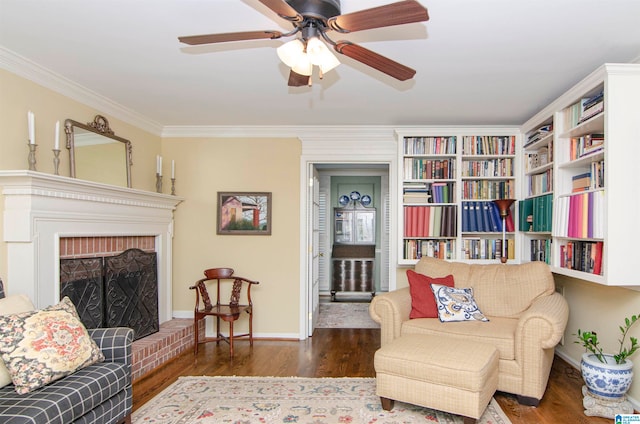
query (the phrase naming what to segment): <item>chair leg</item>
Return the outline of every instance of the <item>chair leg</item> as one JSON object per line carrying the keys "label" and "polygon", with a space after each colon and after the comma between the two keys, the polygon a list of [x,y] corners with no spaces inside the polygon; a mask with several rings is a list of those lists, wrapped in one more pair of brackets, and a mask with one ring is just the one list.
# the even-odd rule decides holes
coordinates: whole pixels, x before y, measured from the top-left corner
{"label": "chair leg", "polygon": [[230,356],[233,357],[234,351],[233,332],[234,321],[232,320],[230,321],[229,322],[229,336],[230,352]]}
{"label": "chair leg", "polygon": [[197,355],[198,351],[199,339],[199,330],[198,325],[199,321],[197,317],[194,317],[194,355]]}
{"label": "chair leg", "polygon": [[220,332],[220,317],[216,317],[216,345],[219,345],[220,340],[222,337],[221,333]]}
{"label": "chair leg", "polygon": [[253,346],[253,341],[252,322],[252,312],[250,312],[249,315],[249,334],[250,346]]}

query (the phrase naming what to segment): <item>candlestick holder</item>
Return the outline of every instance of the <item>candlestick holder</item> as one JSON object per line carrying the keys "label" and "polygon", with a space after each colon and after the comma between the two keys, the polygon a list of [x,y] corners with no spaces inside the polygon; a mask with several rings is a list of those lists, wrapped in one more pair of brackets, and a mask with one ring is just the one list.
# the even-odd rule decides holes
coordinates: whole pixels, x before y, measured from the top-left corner
{"label": "candlestick holder", "polygon": [[156,173],[156,192],[158,193],[162,193],[162,175],[158,173]]}
{"label": "candlestick holder", "polygon": [[171,178],[171,195],[176,195],[175,190],[175,183],[176,179],[175,178]]}
{"label": "candlestick holder", "polygon": [[54,173],[55,175],[59,175],[59,168],[60,160],[59,156],[61,151],[60,149],[52,149],[54,156],[53,160],[54,168]]}
{"label": "candlestick holder", "polygon": [[37,144],[33,143],[33,144],[29,142],[28,144],[29,148],[28,162],[29,164],[29,170],[34,171],[36,171],[36,156]]}

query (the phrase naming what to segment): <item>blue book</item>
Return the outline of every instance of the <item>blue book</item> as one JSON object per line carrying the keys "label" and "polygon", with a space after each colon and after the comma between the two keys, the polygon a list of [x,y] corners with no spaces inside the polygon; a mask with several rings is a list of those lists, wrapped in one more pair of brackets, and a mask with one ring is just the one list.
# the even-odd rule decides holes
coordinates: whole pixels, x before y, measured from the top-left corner
{"label": "blue book", "polygon": [[484,201],[485,202],[481,202],[482,210],[483,226],[482,231],[486,232],[490,232],[494,230],[493,229],[490,220],[490,208],[489,203],[493,203],[492,202]]}
{"label": "blue book", "polygon": [[469,206],[469,202],[462,202],[463,211],[462,220],[462,232],[469,232],[470,230],[470,223]]}
{"label": "blue book", "polygon": [[496,232],[502,231],[501,230],[501,219],[500,221],[499,212],[496,216],[497,206],[494,202],[488,202],[488,205],[489,211],[488,211],[491,228],[491,231]]}
{"label": "blue book", "polygon": [[477,202],[470,202],[472,201],[466,203],[470,204],[469,205],[469,218],[470,216],[469,223],[470,224],[469,231],[472,232],[476,232],[478,231],[477,226],[477,220],[475,210],[475,203]]}

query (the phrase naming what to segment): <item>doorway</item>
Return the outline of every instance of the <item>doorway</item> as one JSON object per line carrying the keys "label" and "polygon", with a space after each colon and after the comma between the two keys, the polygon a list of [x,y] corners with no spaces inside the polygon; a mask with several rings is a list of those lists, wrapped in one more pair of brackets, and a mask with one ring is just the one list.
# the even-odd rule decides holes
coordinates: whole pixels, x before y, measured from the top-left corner
{"label": "doorway", "polygon": [[[377,212],[374,277],[374,293],[389,291],[395,284],[395,274],[390,268],[392,253],[390,231],[392,219],[391,168],[390,163],[326,163],[314,162],[308,164],[306,181],[310,181],[306,193],[306,227],[303,234],[308,241],[308,254],[304,262],[306,279],[305,301],[306,309],[304,315],[308,318],[304,326],[306,338],[311,336],[315,327],[320,309],[320,300],[325,301],[331,297],[332,285],[332,272],[333,222],[334,208],[340,206],[339,200],[345,190],[349,192],[356,191],[371,197]],[[368,296],[367,302],[371,297],[371,293],[345,293],[340,294],[341,300],[350,301],[352,296],[358,301],[362,301],[362,295]]]}

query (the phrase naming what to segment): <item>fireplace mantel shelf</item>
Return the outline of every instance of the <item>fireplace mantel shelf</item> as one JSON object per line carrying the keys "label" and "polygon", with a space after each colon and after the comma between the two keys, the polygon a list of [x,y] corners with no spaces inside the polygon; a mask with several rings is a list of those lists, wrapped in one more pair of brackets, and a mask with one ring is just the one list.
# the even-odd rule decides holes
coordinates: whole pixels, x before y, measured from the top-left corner
{"label": "fireplace mantel shelf", "polygon": [[174,209],[185,199],[178,196],[116,186],[34,171],[24,170],[0,170],[0,183],[3,195],[26,195],[60,197],[77,200],[86,200],[94,202],[125,204],[135,206],[169,209]]}
{"label": "fireplace mantel shelf", "polygon": [[158,262],[159,314],[160,324],[171,319],[173,213],[184,198],[171,195],[115,186],[28,170],[1,170],[0,175],[0,187],[4,204],[4,222],[2,236],[7,248],[7,284],[10,293],[23,293],[29,296],[37,307],[41,308],[58,302],[60,297],[59,281],[60,240],[67,237],[154,236]]}

